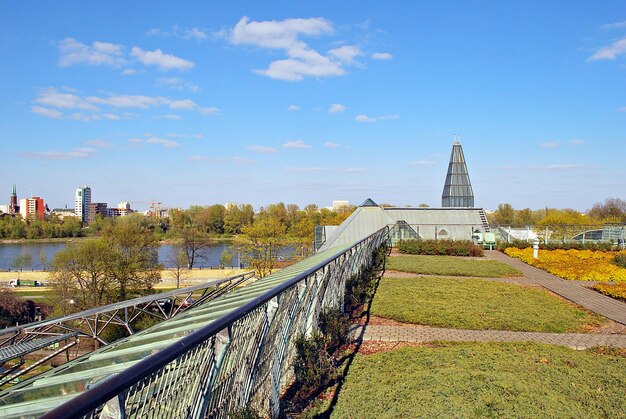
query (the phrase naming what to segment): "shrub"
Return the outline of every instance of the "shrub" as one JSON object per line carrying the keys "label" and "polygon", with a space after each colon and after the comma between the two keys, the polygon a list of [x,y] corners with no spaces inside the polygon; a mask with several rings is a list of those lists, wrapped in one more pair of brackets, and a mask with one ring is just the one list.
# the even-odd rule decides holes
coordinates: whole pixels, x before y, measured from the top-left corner
{"label": "shrub", "polygon": [[348,334],[350,321],[348,315],[339,311],[338,309],[325,309],[320,313],[319,322],[319,327],[325,341],[325,348],[328,354],[334,353],[341,345],[345,343],[347,334]]}
{"label": "shrub", "polygon": [[626,302],[626,283],[610,284],[600,284],[593,285],[592,289],[593,289],[603,294],[616,299],[621,300]]}
{"label": "shrub", "polygon": [[624,268],[626,268],[626,253],[618,253],[613,259],[612,263],[619,267]]}
{"label": "shrub", "polygon": [[318,388],[327,383],[334,371],[334,366],[328,354],[325,349],[325,338],[320,332],[316,331],[309,337],[301,335],[295,340],[296,354],[296,359],[294,365],[294,372],[297,381],[305,392],[310,392]]}
{"label": "shrub", "polygon": [[483,249],[470,241],[436,240],[403,240],[397,243],[396,247],[400,253],[419,255],[464,256],[470,256],[475,257],[484,255]]}

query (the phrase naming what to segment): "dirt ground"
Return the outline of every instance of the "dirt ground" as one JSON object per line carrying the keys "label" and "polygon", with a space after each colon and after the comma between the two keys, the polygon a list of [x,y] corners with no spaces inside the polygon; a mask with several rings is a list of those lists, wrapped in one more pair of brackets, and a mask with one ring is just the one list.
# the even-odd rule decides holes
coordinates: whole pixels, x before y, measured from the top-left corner
{"label": "dirt ground", "polygon": [[[188,286],[198,284],[208,280],[219,279],[244,273],[249,272],[249,270],[243,269],[194,269],[185,274],[181,281],[181,286]],[[48,280],[48,271],[22,271],[19,275],[20,279],[41,281],[45,284]],[[171,271],[167,270],[161,271],[162,281],[154,288],[169,288],[176,285]],[[17,278],[17,272],[12,271],[10,272],[0,272],[0,286],[7,285],[11,279]],[[45,290],[45,287],[23,287],[19,289],[23,291],[30,289],[37,291]]]}

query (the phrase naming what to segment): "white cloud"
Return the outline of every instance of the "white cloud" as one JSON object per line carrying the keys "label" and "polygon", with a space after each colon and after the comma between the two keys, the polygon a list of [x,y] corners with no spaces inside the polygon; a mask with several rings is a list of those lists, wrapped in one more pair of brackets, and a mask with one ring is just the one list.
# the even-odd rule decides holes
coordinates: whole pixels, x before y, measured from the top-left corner
{"label": "white cloud", "polygon": [[581,145],[585,143],[585,140],[579,139],[574,139],[569,142],[572,145]]}
{"label": "white cloud", "polygon": [[180,143],[171,140],[163,139],[155,137],[151,137],[146,139],[138,138],[132,138],[127,141],[132,142],[130,143],[140,144],[144,143],[149,144],[155,144],[160,145],[166,148],[171,148],[180,147]]}
{"label": "white cloud", "polygon": [[616,59],[620,55],[626,53],[626,36],[620,39],[615,41],[611,44],[607,46],[601,48],[592,55],[587,59],[588,62],[592,61],[603,60],[612,60]]}
{"label": "white cloud", "polygon": [[220,113],[220,109],[216,107],[205,107],[203,108],[198,108],[198,111],[203,114],[208,115],[216,115]]}
{"label": "white cloud", "polygon": [[279,151],[275,148],[267,146],[251,145],[250,145],[245,148],[247,149],[258,153],[267,154],[273,154],[278,152]]}
{"label": "white cloud", "polygon": [[347,45],[338,48],[332,49],[328,51],[329,55],[335,58],[341,62],[349,65],[358,64],[355,60],[356,56],[362,55],[361,49],[355,46]]}
{"label": "white cloud", "polygon": [[36,103],[52,107],[63,109],[74,109],[89,110],[94,111],[99,109],[91,103],[90,103],[79,96],[72,93],[66,93],[60,92],[54,88],[47,88],[40,91],[38,97],[33,101]]}
{"label": "white cloud", "polygon": [[179,120],[183,119],[182,118],[180,115],[172,114],[165,114],[158,117],[156,118],[160,119]]}
{"label": "white cloud", "polygon": [[556,148],[561,144],[557,141],[549,141],[539,144],[540,149],[541,148]]}
{"label": "white cloud", "polygon": [[168,78],[161,78],[157,80],[157,85],[161,86],[165,86],[180,92],[184,91],[188,91],[196,93],[201,90],[199,86],[189,81],[176,77],[172,77]]}
{"label": "white cloud", "polygon": [[319,167],[315,166],[311,167],[295,167],[291,166],[289,167],[285,167],[286,171],[294,173],[318,173],[323,172],[346,173],[359,173],[366,172],[366,169],[362,168],[337,168]]}
{"label": "white cloud", "polygon": [[174,37],[180,38],[188,40],[193,39],[200,41],[204,40],[208,37],[207,33],[208,32],[204,29],[193,27],[194,28],[181,29],[178,25],[174,25],[170,31],[164,31],[158,28],[152,28],[147,31],[145,35],[151,36]]}
{"label": "white cloud", "polygon": [[550,165],[547,165],[541,168],[547,170],[553,171],[568,170],[576,169],[580,168],[587,167],[587,165],[581,164],[554,164]]}
{"label": "white cloud", "polygon": [[364,114],[360,114],[356,116],[355,119],[358,122],[375,122],[375,119],[368,116]]}
{"label": "white cloud", "polygon": [[188,39],[194,39],[199,41],[207,38],[207,34],[205,30],[197,28],[189,28],[191,29],[186,29],[184,32],[183,38]]}
{"label": "white cloud", "polygon": [[312,146],[305,143],[301,140],[296,140],[294,141],[290,141],[282,145],[282,147],[287,148],[291,148],[308,149],[312,148]]}
{"label": "white cloud", "polygon": [[93,139],[95,140],[89,140],[82,142],[86,145],[88,145],[96,147],[107,148],[112,147],[112,145],[109,141],[105,140],[97,139]]}
{"label": "white cloud", "polygon": [[364,114],[360,114],[355,117],[356,122],[366,122],[370,123],[372,122],[376,122],[380,120],[393,120],[398,119],[401,117],[400,116],[396,114],[384,115],[373,117]]}
{"label": "white cloud", "polygon": [[254,22],[244,15],[232,30],[228,39],[233,45],[250,45],[263,48],[283,50],[287,58],[271,62],[266,70],[254,70],[255,73],[267,76],[271,78],[287,81],[294,81],[301,80],[305,77],[324,77],[339,76],[346,73],[342,66],[353,64],[355,57],[361,54],[360,49],[354,46],[344,46],[330,50],[328,55],[321,54],[299,38],[303,36],[312,36],[329,35],[334,33],[334,28],[331,22],[323,18],[293,19]]}
{"label": "white cloud", "polygon": [[618,22],[602,25],[602,29],[606,30],[621,29],[626,28],[626,20],[624,21]]}
{"label": "white cloud", "polygon": [[46,151],[26,153],[23,154],[25,157],[35,159],[59,160],[82,159],[90,157],[98,151],[92,148],[75,148],[70,151],[64,152],[55,150],[51,151]]}
{"label": "white cloud", "polygon": [[292,104],[287,107],[288,110],[293,111],[299,111],[301,109],[300,106],[296,105],[294,105]]}
{"label": "white cloud", "polygon": [[255,163],[255,161],[251,159],[243,158],[238,156],[230,157],[206,157],[201,155],[190,156],[188,160],[195,161],[205,161],[210,163],[219,164],[228,164],[245,165],[249,165]]}
{"label": "white cloud", "polygon": [[122,75],[128,76],[140,74],[145,73],[145,71],[144,70],[140,70],[129,68],[122,71]]}
{"label": "white cloud", "polygon": [[153,106],[165,105],[171,103],[172,101],[166,98],[157,96],[131,95],[112,95],[105,98],[94,96],[87,97],[86,100],[91,103],[95,103],[120,108],[132,108],[147,109]]}
{"label": "white cloud", "polygon": [[620,112],[626,112],[626,107],[622,107],[617,110]]}
{"label": "white cloud", "polygon": [[[126,108],[147,109],[165,106],[173,110],[197,111],[202,114],[211,115],[217,115],[221,111],[216,107],[203,107],[189,99],[173,99],[161,96],[129,95],[117,95],[111,94],[105,97],[97,96],[91,96],[83,97],[73,93],[62,92],[54,88],[48,88],[40,91],[33,101],[36,105],[31,107],[31,111],[51,118],[61,119],[65,118],[85,121],[102,119],[115,120],[122,119],[117,113],[107,112],[101,114],[76,112],[66,116],[58,110],[99,111],[101,106],[106,106],[114,108]],[[168,114],[162,118],[173,119],[180,119],[178,115]],[[124,117],[129,118],[135,116],[131,114],[124,114]]]}
{"label": "white cloud", "polygon": [[72,38],[66,38],[59,42],[58,46],[60,53],[58,64],[62,67],[71,66],[77,64],[100,65],[108,65],[118,67],[127,64],[127,60],[124,57],[124,47],[120,45],[109,43],[96,41],[90,46],[82,43]]}
{"label": "white cloud", "polygon": [[324,147],[329,148],[340,148],[341,146],[340,144],[331,142],[325,142],[324,145]]}
{"label": "white cloud", "polygon": [[329,111],[331,113],[337,113],[345,111],[347,109],[344,105],[338,104],[331,104]]}
{"label": "white cloud", "polygon": [[425,160],[414,160],[416,161],[411,161],[409,164],[412,166],[427,167],[435,165],[436,163],[435,161]]}
{"label": "white cloud", "polygon": [[31,109],[32,112],[36,113],[49,118],[56,119],[62,119],[63,115],[63,113],[57,110],[42,107],[38,106],[32,106]]}
{"label": "white cloud", "polygon": [[171,140],[156,138],[157,137],[153,137],[146,140],[144,141],[148,144],[157,144],[161,145],[166,148],[180,147],[180,143]]}
{"label": "white cloud", "polygon": [[195,64],[194,63],[175,56],[170,54],[165,54],[159,49],[152,51],[145,51],[138,47],[133,47],[131,50],[131,55],[145,65],[153,65],[158,67],[163,70],[187,70],[193,68]]}
{"label": "white cloud", "polygon": [[376,52],[378,53],[373,53],[371,56],[372,59],[379,60],[390,60],[394,57],[393,56],[391,53],[383,52]]}

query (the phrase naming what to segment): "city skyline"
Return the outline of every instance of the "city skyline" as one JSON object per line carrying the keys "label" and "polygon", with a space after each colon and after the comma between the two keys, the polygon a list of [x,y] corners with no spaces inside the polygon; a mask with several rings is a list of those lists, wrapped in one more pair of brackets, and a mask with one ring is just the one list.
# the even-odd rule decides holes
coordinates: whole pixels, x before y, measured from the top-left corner
{"label": "city skyline", "polygon": [[18,196],[42,196],[52,209],[72,205],[76,187],[85,184],[94,190],[94,202],[158,201],[171,208],[229,202],[252,203],[256,208],[278,202],[329,206],[333,200],[347,200],[356,205],[370,197],[381,203],[439,206],[455,132],[459,133],[478,207],[493,209],[505,201],[517,208],[568,207],[583,211],[608,197],[625,198],[624,159],[626,152],[626,15],[621,2],[605,2],[600,8],[584,2],[529,2],[517,5],[490,3],[400,4],[336,3],[324,2],[263,5],[252,2],[172,5],[164,2],[85,4],[78,2],[5,5],[0,49],[5,57],[0,98],[3,104],[0,125],[4,159],[0,185],[18,185]]}

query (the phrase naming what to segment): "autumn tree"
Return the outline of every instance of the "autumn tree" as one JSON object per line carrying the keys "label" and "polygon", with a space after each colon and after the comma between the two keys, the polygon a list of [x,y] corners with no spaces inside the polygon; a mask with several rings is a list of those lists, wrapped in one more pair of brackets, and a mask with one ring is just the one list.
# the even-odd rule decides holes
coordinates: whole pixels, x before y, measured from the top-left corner
{"label": "autumn tree", "polygon": [[277,218],[266,215],[260,217],[251,225],[242,228],[242,234],[238,243],[242,250],[242,256],[253,268],[260,279],[270,274],[275,269],[277,262],[279,253],[285,244],[286,240],[285,235],[286,230],[284,225]]}
{"label": "autumn tree", "polygon": [[626,223],[626,201],[619,198],[608,198],[602,203],[595,203],[591,209],[587,213],[590,217],[607,222],[619,222]]}

